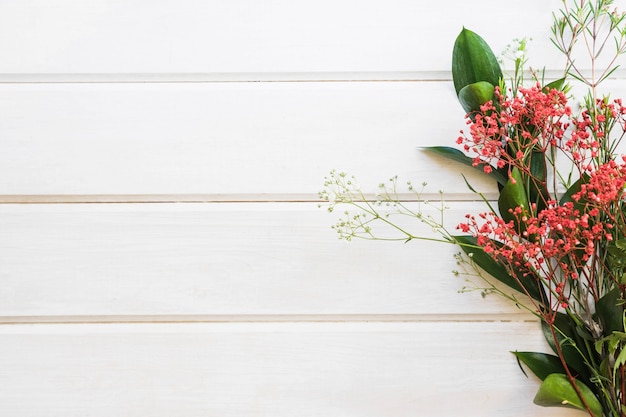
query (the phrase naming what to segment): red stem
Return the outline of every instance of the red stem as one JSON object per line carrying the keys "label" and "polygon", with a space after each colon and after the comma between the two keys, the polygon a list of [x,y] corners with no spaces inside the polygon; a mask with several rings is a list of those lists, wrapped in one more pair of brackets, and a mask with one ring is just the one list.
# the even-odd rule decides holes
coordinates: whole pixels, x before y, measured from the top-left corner
{"label": "red stem", "polygon": [[554,326],[554,316],[551,315],[550,317],[545,317],[547,323],[550,329],[552,337],[555,343],[556,352],[566,372],[568,378],[577,395],[581,401],[584,407],[590,416],[594,417],[593,413],[589,406],[583,397],[575,381],[575,377],[572,375],[570,370],[564,358],[563,354]]}

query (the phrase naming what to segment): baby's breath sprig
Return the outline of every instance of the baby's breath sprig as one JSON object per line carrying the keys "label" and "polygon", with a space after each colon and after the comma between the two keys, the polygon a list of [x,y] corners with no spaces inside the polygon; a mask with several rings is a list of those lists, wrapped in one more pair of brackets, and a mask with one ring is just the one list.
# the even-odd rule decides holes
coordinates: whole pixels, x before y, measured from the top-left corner
{"label": "baby's breath sprig", "polygon": [[459,293],[479,292],[484,299],[489,295],[494,294],[511,302],[519,308],[527,311],[535,316],[540,317],[536,310],[530,305],[519,300],[515,293],[509,291],[505,291],[501,285],[496,285],[492,277],[488,274],[474,262],[472,253],[466,254],[462,252],[457,252],[454,256],[456,263],[458,269],[452,271],[455,276],[464,277],[466,284],[459,291]]}
{"label": "baby's breath sprig", "polygon": [[[339,205],[347,207],[342,213],[336,224],[332,226],[341,239],[349,241],[355,238],[371,240],[398,241],[425,240],[449,243],[456,243],[451,234],[444,225],[444,212],[449,209],[443,198],[443,191],[440,191],[440,200],[434,203],[422,198],[427,183],[422,183],[418,189],[410,182],[406,182],[406,189],[411,195],[411,199],[401,199],[397,176],[392,177],[386,182],[379,184],[377,193],[374,198],[369,198],[361,189],[355,177],[333,169],[325,179],[323,190],[319,192],[319,198],[326,202],[319,205],[326,207],[329,212],[334,212]],[[401,219],[406,218],[416,219],[439,237],[429,237],[409,231]],[[432,209],[436,216],[425,212],[425,209]]]}
{"label": "baby's breath sprig", "polygon": [[509,61],[513,63],[513,74],[509,75],[511,79],[512,93],[517,95],[517,88],[522,85],[524,85],[525,79],[525,67],[528,62],[528,46],[532,39],[532,38],[526,37],[514,39],[511,43],[507,45],[498,60],[506,70],[506,63]]}

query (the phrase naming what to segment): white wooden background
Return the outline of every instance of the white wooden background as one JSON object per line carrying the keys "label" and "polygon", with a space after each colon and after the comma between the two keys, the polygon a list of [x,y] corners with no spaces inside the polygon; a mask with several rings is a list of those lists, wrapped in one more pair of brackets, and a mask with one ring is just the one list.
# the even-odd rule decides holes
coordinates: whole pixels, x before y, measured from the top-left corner
{"label": "white wooden background", "polygon": [[[522,376],[510,350],[547,350],[534,319],[498,299],[457,292],[465,283],[452,275],[454,248],[430,244],[344,243],[329,229],[335,218],[317,207],[317,192],[330,168],[344,169],[358,176],[365,190],[374,191],[379,182],[397,173],[402,180],[428,181],[435,193],[443,187],[453,207],[450,222],[479,207],[463,184],[457,167],[418,151],[419,146],[453,144],[464,118],[455,97],[449,72],[453,40],[463,25],[482,34],[499,53],[514,37],[532,36],[532,61],[557,71],[561,65],[548,40],[551,12],[559,8],[559,0],[500,1],[320,0],[143,0],[0,0],[0,387],[0,416],[187,416],[471,416],[526,417],[579,415],[569,411],[538,408],[531,403],[539,381]],[[473,176],[474,185],[489,192],[488,184]]]}

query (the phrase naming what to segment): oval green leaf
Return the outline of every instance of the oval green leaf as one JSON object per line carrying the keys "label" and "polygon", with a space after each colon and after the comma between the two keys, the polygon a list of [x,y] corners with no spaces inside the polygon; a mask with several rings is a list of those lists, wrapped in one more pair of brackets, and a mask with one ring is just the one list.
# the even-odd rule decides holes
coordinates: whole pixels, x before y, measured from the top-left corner
{"label": "oval green leaf", "polygon": [[510,177],[509,179],[501,191],[498,201],[498,206],[501,218],[507,222],[512,221],[516,224],[519,231],[524,231],[520,229],[523,225],[518,223],[516,217],[508,210],[514,210],[518,207],[522,207],[523,210],[527,210],[529,206],[528,200],[522,175],[518,168],[514,167],[511,171]]}
{"label": "oval green leaf", "polygon": [[495,88],[494,85],[486,81],[479,81],[465,86],[459,91],[458,96],[459,102],[467,114],[480,111],[480,106],[493,99],[494,92]]}
{"label": "oval green leaf", "polygon": [[[535,404],[546,407],[568,407],[580,410],[587,410],[582,401],[579,397],[574,387],[565,374],[552,374],[547,376],[541,385],[533,401]],[[592,413],[594,417],[603,417],[603,410],[601,404],[590,388],[581,382],[577,380],[574,382],[580,392],[582,397]]]}
{"label": "oval green leaf", "polygon": [[481,81],[485,81],[495,86],[499,84],[502,77],[502,72],[499,64],[493,52],[484,39],[475,33],[465,28],[464,27],[456,39],[453,49],[452,64],[452,72],[454,85],[457,95],[463,87]]}

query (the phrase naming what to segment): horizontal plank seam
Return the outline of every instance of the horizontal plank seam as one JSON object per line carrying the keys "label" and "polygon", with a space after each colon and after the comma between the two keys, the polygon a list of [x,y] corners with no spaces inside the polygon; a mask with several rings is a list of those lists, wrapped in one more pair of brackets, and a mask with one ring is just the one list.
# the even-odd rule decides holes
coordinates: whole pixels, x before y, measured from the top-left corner
{"label": "horizontal plank seam", "polygon": [[178,80],[174,79],[154,80],[110,80],[112,81],[100,80],[93,81],[87,80],[78,80],[74,81],[64,80],[54,81],[50,80],[44,81],[17,81],[0,80],[0,84],[209,84],[250,83],[315,83],[389,83],[414,82],[418,83],[439,82],[451,82],[452,78],[419,79],[421,78],[405,78],[389,79],[385,78],[377,79],[313,79],[281,80],[266,80],[262,79],[244,80]]}
{"label": "horizontal plank seam", "polygon": [[[236,72],[204,73],[0,73],[0,84],[49,84],[116,83],[256,83],[260,82],[277,83],[337,82],[448,82],[452,81],[451,70],[432,70],[430,71],[365,71],[343,72],[260,72],[256,73]],[[547,70],[544,76],[548,80],[562,77],[562,70]],[[619,70],[612,74],[611,79],[626,78],[626,69]]]}
{"label": "horizontal plank seam", "polygon": [[0,324],[4,325],[15,324],[67,324],[150,323],[273,323],[294,322],[299,323],[318,322],[322,323],[343,322],[413,322],[417,323],[448,322],[537,322],[532,315],[524,313],[516,314],[505,314],[411,314],[325,314],[321,315],[309,314],[243,315],[113,315],[37,316],[0,316]]}
{"label": "horizontal plank seam", "polygon": [[[115,194],[81,195],[0,195],[0,204],[92,204],[167,203],[268,203],[284,202],[305,203],[322,203],[316,194],[299,194],[295,193],[275,194],[252,194]],[[443,202],[462,202],[483,201],[476,194],[453,193],[447,194],[443,193]],[[411,202],[428,200],[433,202],[441,200],[441,195],[437,193],[423,193],[419,200],[412,194],[399,193],[398,197],[400,201]],[[485,193],[484,196],[488,199],[494,199],[498,197],[495,193]],[[367,201],[376,201],[376,194],[366,194]]]}
{"label": "horizontal plank seam", "polygon": [[30,73],[0,73],[0,83],[141,83],[250,83],[263,82],[276,83],[323,82],[384,82],[407,81],[451,81],[451,71],[414,71],[412,72],[283,72],[259,73],[136,73]]}

